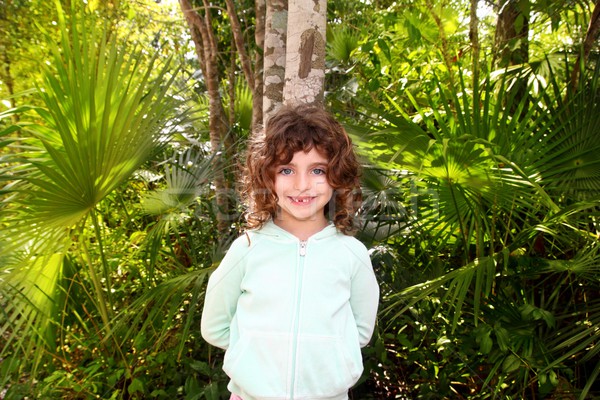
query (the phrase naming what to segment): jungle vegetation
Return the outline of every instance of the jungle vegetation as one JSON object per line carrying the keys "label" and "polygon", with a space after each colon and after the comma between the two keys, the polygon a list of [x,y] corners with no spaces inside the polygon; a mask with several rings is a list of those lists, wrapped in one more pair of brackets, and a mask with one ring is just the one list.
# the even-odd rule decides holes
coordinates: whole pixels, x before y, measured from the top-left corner
{"label": "jungle vegetation", "polygon": [[[364,350],[365,372],[351,394],[352,399],[600,399],[600,156],[600,6],[598,0],[330,0],[327,4],[327,29],[323,104],[341,120],[352,135],[364,165],[360,239],[369,247],[383,293],[373,342]],[[102,1],[0,1],[0,294],[0,399],[227,399],[227,378],[219,367],[223,354],[200,339],[199,322],[206,279],[244,225],[236,185],[246,139],[260,126],[263,89],[265,2],[260,0]],[[192,23],[181,11],[194,10]]]}

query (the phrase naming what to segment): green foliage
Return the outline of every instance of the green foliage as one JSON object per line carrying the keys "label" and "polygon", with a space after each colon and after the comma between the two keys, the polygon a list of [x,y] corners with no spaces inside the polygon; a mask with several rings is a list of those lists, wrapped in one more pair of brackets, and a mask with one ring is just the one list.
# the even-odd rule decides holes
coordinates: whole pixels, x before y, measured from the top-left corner
{"label": "green foliage", "polygon": [[[1,181],[3,185],[1,201],[0,290],[3,317],[0,325],[2,370],[1,386],[8,389],[6,398],[150,398],[214,398],[225,389],[223,373],[206,373],[206,368],[198,370],[196,358],[210,360],[207,347],[197,337],[198,316],[206,277],[218,255],[211,216],[196,218],[198,194],[210,202],[210,158],[199,152],[197,156],[183,156],[164,169],[167,182],[160,196],[148,190],[160,183],[143,173],[143,167],[155,165],[155,160],[172,136],[170,131],[178,124],[185,125],[186,112],[170,92],[178,73],[169,60],[161,63],[156,52],[151,58],[144,49],[121,45],[92,16],[74,8],[66,15],[60,10],[61,43],[49,42],[55,58],[44,70],[44,80],[37,91],[42,107],[24,107],[1,114],[6,119],[18,114],[22,122],[3,128]],[[149,214],[139,203],[145,196],[161,215]],[[167,199],[168,207],[157,204]]]}
{"label": "green foliage", "polygon": [[[368,166],[364,169],[364,225],[359,238],[370,246],[383,297],[378,329],[371,345],[365,349],[365,372],[351,394],[358,399],[410,398],[451,399],[591,398],[598,392],[600,305],[597,299],[599,254],[597,239],[600,184],[598,152],[598,68],[589,68],[577,89],[567,88],[574,58],[590,12],[591,1],[531,1],[529,63],[493,71],[494,16],[483,17],[480,26],[481,56],[473,62],[464,1],[376,1],[366,2],[329,2],[327,102],[347,123]],[[150,6],[88,1],[82,14],[40,3],[8,2],[1,10],[3,68],[11,61],[17,92],[34,86],[35,68],[45,78],[23,97],[1,94],[29,104],[0,112],[0,385],[4,398],[220,399],[228,396],[221,352],[207,346],[199,336],[198,327],[206,278],[221,258],[231,239],[216,234],[212,158],[207,154],[208,108],[201,74],[185,71],[181,80],[171,56],[193,70],[199,67],[187,58],[188,40],[177,32],[179,24],[160,24]],[[248,135],[252,101],[248,87],[240,76],[226,13],[216,7],[210,10],[219,46],[224,103],[232,139]],[[236,2],[250,54],[255,53],[253,3]],[[192,114],[182,110],[181,97],[197,106]],[[240,216],[237,209],[230,216],[233,236]],[[46,35],[28,30],[34,18]],[[152,46],[129,47],[137,39]],[[232,150],[244,146],[233,139]]]}
{"label": "green foliage", "polygon": [[47,43],[41,39],[36,27],[41,26],[50,27],[56,15],[56,9],[52,2],[32,0],[30,1],[3,1],[0,5],[0,30],[3,34],[0,38],[0,99],[2,99],[3,107],[9,108],[19,106],[19,96],[25,97],[30,101],[34,101],[29,92],[35,85],[35,81],[41,60],[47,59],[49,54]]}
{"label": "green foliage", "polygon": [[[600,142],[588,126],[598,126],[598,81],[600,68],[591,69],[578,90],[563,98],[552,90],[561,86],[555,75],[548,86],[531,84],[527,97],[509,89],[517,81],[534,81],[527,75],[497,74],[486,78],[473,96],[464,85],[462,91],[446,91],[441,78],[436,78],[438,89],[423,107],[407,92],[416,113],[412,115],[390,100],[397,113],[385,113],[364,103],[360,106],[379,117],[367,137],[363,132],[360,148],[381,170],[398,171],[376,179],[364,179],[367,189],[365,239],[379,243],[381,258],[375,258],[385,295],[380,320],[380,339],[387,354],[382,370],[374,376],[381,388],[395,387],[394,392],[414,398],[448,398],[457,393],[466,398],[522,398],[531,390],[543,395],[573,392],[583,400],[592,389],[600,368],[594,357],[597,345],[598,310],[594,294],[598,289],[598,248],[596,236],[599,200],[597,159],[586,155],[599,152]],[[410,207],[401,208],[389,206],[399,197]]]}
{"label": "green foliage", "polygon": [[[372,166],[363,172],[365,225],[360,238],[375,249],[374,258],[384,295],[379,336],[375,339],[369,387],[383,398],[524,398],[530,396],[593,396],[600,365],[583,349],[596,349],[597,281],[588,279],[597,274],[596,236],[598,212],[597,136],[592,132],[598,124],[598,71],[595,57],[581,87],[567,90],[572,62],[578,54],[579,37],[572,28],[591,14],[591,2],[535,2],[531,2],[529,63],[498,71],[492,71],[493,54],[487,53],[473,62],[468,43],[460,34],[468,32],[468,21],[461,19],[460,2],[434,2],[452,7],[428,10],[423,2],[397,2],[376,14],[367,26],[363,13],[353,10],[339,19],[362,37],[350,59],[333,65],[328,100],[351,129],[365,158]],[[494,20],[485,18],[479,26],[481,49],[493,49]],[[474,66],[480,67],[482,79],[475,75]]]}

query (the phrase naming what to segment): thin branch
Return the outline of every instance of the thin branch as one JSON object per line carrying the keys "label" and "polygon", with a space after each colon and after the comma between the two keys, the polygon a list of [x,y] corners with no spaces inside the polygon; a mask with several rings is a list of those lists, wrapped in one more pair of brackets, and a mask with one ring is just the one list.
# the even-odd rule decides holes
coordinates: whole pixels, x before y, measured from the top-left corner
{"label": "thin branch", "polygon": [[242,66],[242,70],[250,88],[254,93],[254,74],[252,70],[251,62],[245,47],[241,25],[235,11],[235,7],[232,0],[226,0],[227,9],[231,23],[232,30],[238,55],[239,55]]}
{"label": "thin branch", "polygon": [[440,17],[434,10],[434,6],[431,0],[426,0],[426,4],[438,29],[441,43],[442,56],[447,69],[448,69],[448,76],[450,81],[451,87],[455,87],[452,71],[452,65],[451,58],[448,52],[448,40],[445,32],[443,23]]}
{"label": "thin branch", "polygon": [[479,61],[480,49],[478,25],[479,21],[477,14],[478,0],[471,0],[470,13],[470,26],[469,35],[471,43],[473,63],[472,62],[473,77],[474,103],[474,112],[478,112],[480,104],[479,105],[480,98],[478,89],[479,81]]}
{"label": "thin branch", "polygon": [[[594,45],[600,34],[600,0],[596,0],[595,4],[583,44],[582,52],[578,57],[573,70],[571,78],[571,87],[574,91],[577,88],[580,72],[585,64]],[[580,65],[581,62],[584,65]]]}
{"label": "thin branch", "polygon": [[266,14],[266,4],[265,0],[255,0],[255,16],[256,20],[255,33],[255,40],[258,50],[255,54],[254,59],[254,72],[255,76],[253,94],[252,127],[252,131],[254,132],[262,128],[263,114],[264,77],[263,75],[264,65],[264,60],[263,60],[265,40]]}
{"label": "thin branch", "polygon": [[204,47],[202,38],[200,32],[200,26],[202,25],[202,21],[199,15],[191,5],[189,0],[180,0],[180,6],[183,14],[190,28],[190,31],[195,48],[196,55],[203,73],[206,74],[206,66],[204,60]]}

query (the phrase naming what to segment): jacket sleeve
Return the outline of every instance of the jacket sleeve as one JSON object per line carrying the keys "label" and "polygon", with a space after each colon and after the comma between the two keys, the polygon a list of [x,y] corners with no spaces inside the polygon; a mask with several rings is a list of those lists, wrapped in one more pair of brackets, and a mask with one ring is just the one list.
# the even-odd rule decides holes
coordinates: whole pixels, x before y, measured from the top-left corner
{"label": "jacket sleeve", "polygon": [[350,303],[354,317],[356,322],[359,335],[359,343],[361,347],[365,347],[369,342],[373,333],[376,321],[379,299],[379,288],[366,247],[361,245],[360,251],[354,250],[353,253],[358,258],[358,262],[352,278]]}
{"label": "jacket sleeve", "polygon": [[237,308],[238,299],[242,293],[241,284],[244,273],[244,267],[243,263],[244,257],[248,250],[249,244],[245,237],[240,237],[233,242],[230,248],[218,267],[211,275],[208,282],[201,320],[201,334],[206,341],[214,346],[225,349],[229,346],[230,330],[230,325]]}

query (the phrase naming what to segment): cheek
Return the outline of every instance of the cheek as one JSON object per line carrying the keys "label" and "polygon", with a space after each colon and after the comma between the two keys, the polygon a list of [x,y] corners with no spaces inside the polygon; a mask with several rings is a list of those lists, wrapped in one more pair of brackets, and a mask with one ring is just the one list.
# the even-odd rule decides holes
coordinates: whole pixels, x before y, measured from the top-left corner
{"label": "cheek", "polygon": [[329,177],[327,176],[322,176],[324,177],[320,178],[319,182],[322,184],[328,185],[330,187],[334,187],[334,186],[331,181]]}
{"label": "cheek", "polygon": [[277,188],[282,186],[283,184],[283,180],[280,178],[282,177],[275,177],[273,181],[272,186],[273,190],[277,190]]}
{"label": "cheek", "polygon": [[285,178],[280,178],[275,180],[272,191],[273,196],[277,199],[275,200],[280,200],[280,196],[284,195],[286,191],[290,190],[289,183]]}

